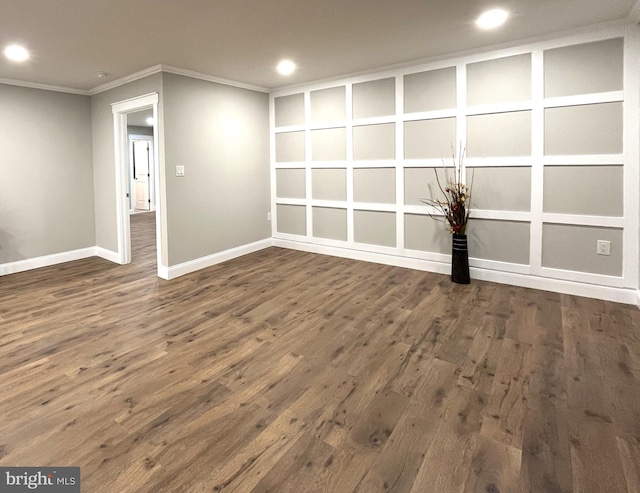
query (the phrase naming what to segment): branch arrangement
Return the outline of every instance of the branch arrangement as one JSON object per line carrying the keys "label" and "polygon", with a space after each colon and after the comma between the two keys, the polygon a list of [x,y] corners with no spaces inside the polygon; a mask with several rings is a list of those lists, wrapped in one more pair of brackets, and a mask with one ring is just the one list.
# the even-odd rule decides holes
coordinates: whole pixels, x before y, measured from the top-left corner
{"label": "branch arrangement", "polygon": [[467,186],[463,181],[464,175],[463,159],[465,151],[461,146],[458,161],[452,146],[452,160],[454,168],[454,176],[450,178],[444,159],[443,160],[443,167],[445,178],[445,182],[443,186],[438,175],[437,169],[434,169],[438,186],[445,199],[420,199],[423,203],[436,209],[439,213],[435,216],[429,212],[429,216],[436,220],[448,224],[448,232],[462,235],[466,234],[466,228],[469,217],[469,212],[471,197],[471,191],[473,183],[473,176],[471,185]]}

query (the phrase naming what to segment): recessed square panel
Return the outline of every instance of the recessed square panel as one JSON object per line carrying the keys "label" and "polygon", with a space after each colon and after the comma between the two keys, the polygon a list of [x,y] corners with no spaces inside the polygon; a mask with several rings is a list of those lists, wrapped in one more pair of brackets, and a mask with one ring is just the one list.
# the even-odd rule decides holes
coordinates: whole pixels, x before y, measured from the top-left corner
{"label": "recessed square panel", "polygon": [[452,150],[456,145],[456,118],[445,118],[443,119],[409,121],[404,123],[405,139],[405,159],[449,159],[452,155]]}
{"label": "recessed square panel", "polygon": [[275,124],[276,127],[302,125],[305,123],[304,104],[304,94],[303,93],[274,98]]}
{"label": "recessed square panel", "polygon": [[404,78],[404,112],[409,113],[451,109],[456,107],[456,67],[449,67],[441,69],[405,75]]}
{"label": "recessed square panel", "polygon": [[478,168],[467,168],[467,183],[472,184],[471,207],[475,209],[518,211],[531,211],[531,168],[527,167],[480,167]]}
{"label": "recessed square panel", "polygon": [[544,51],[544,71],[545,97],[557,97],[623,90],[624,42],[623,37],[613,39],[552,49]]}
{"label": "recessed square panel", "polygon": [[328,129],[313,130],[311,133],[312,137],[312,161],[344,161],[346,158],[346,128],[332,128]]}
{"label": "recessed square panel", "polygon": [[622,103],[617,102],[565,107],[549,108],[545,109],[545,155],[578,155],[601,154],[617,154],[623,152],[623,110]]}
{"label": "recessed square panel", "polygon": [[305,133],[302,131],[296,132],[280,133],[275,135],[276,153],[276,162],[305,162]]}
{"label": "recessed square panel", "polygon": [[391,159],[395,159],[395,123],[374,125],[358,126],[353,128],[353,156],[354,160],[368,160]]}
{"label": "recessed square panel", "polygon": [[346,89],[344,85],[338,87],[315,91],[310,92],[311,110],[311,119],[312,123],[321,123],[337,121],[344,121],[346,118]]}
{"label": "recessed square panel", "polygon": [[444,195],[438,184],[438,178],[443,189],[446,188],[447,176],[453,179],[454,175],[453,168],[417,168],[405,168],[404,184],[405,188],[405,205],[425,205],[421,199],[444,199]]}
{"label": "recessed square panel", "polygon": [[313,236],[320,238],[331,239],[345,241],[347,240],[347,209],[319,207],[313,207]]}
{"label": "recessed square panel", "polygon": [[358,168],[354,170],[354,201],[366,203],[395,203],[395,168]]}
{"label": "recessed square panel", "polygon": [[467,117],[467,157],[496,157],[529,156],[531,152],[531,111],[514,112],[476,115]]}
{"label": "recessed square panel", "polygon": [[468,223],[467,229],[469,257],[519,264],[529,264],[530,246],[530,223],[525,222],[477,219],[471,218]]}
{"label": "recessed square panel", "polygon": [[451,235],[447,230],[446,225],[427,215],[413,214],[405,214],[405,248],[412,250],[431,252],[446,254],[451,254]]}
{"label": "recessed square panel", "polygon": [[623,166],[546,166],[544,170],[544,212],[601,216],[610,216],[621,217],[623,213],[623,184]]}
{"label": "recessed square panel", "polygon": [[312,169],[312,195],[314,200],[323,200],[346,201],[346,169],[342,168],[322,168],[322,169]]}
{"label": "recessed square panel", "polygon": [[305,198],[306,190],[305,169],[276,169],[276,195],[280,198]]}
{"label": "recessed square panel", "polygon": [[526,54],[479,62],[467,65],[467,106],[523,101],[531,99],[531,54]]}
{"label": "recessed square panel", "polygon": [[395,77],[353,84],[353,119],[373,117],[395,115]]}
{"label": "recessed square panel", "polygon": [[276,205],[277,221],[277,231],[280,233],[305,236],[306,234],[306,206],[279,204]]}
{"label": "recessed square panel", "polygon": [[354,236],[355,242],[382,246],[395,247],[396,243],[396,224],[395,213],[391,212],[354,210]]}
{"label": "recessed square panel", "polygon": [[[542,266],[559,269],[613,276],[622,276],[622,251],[623,229],[590,226],[555,224],[543,224]],[[597,244],[598,240],[610,241],[610,256],[597,255]]]}

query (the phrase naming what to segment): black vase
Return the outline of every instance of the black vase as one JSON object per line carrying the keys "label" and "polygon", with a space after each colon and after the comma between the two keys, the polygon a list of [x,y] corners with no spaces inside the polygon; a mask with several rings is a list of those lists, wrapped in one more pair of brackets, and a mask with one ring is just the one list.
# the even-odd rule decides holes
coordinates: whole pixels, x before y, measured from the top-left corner
{"label": "black vase", "polygon": [[460,284],[470,284],[469,262],[467,240],[467,236],[453,233],[452,244],[452,260],[451,281]]}

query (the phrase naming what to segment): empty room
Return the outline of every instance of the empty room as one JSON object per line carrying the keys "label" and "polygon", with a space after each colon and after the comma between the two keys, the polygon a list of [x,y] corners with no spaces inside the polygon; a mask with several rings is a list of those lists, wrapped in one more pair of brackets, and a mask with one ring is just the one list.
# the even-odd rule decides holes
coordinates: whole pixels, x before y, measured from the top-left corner
{"label": "empty room", "polygon": [[0,492],[49,491],[95,493],[197,492],[640,493],[640,0],[518,0],[462,2],[447,0],[256,1],[220,0],[0,0],[0,483]]}

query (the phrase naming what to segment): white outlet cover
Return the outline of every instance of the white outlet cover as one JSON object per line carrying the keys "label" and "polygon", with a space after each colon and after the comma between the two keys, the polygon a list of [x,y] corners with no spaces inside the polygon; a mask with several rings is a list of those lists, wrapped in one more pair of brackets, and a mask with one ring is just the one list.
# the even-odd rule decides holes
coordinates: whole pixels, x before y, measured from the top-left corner
{"label": "white outlet cover", "polygon": [[597,254],[600,255],[610,256],[610,250],[611,242],[607,240],[598,240],[597,243]]}
{"label": "white outlet cover", "polygon": [[181,177],[185,176],[185,167],[180,165],[179,165],[177,166],[176,167],[176,176]]}

